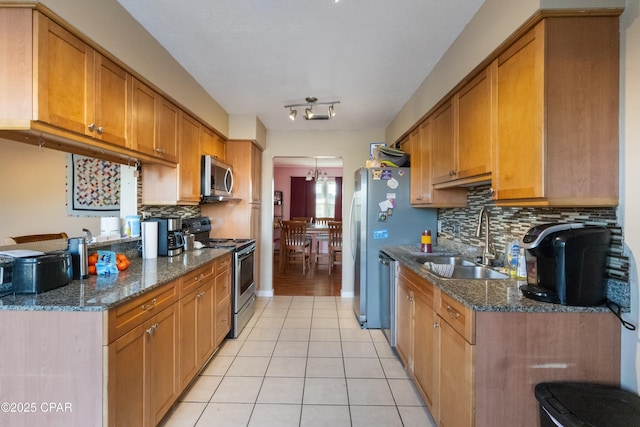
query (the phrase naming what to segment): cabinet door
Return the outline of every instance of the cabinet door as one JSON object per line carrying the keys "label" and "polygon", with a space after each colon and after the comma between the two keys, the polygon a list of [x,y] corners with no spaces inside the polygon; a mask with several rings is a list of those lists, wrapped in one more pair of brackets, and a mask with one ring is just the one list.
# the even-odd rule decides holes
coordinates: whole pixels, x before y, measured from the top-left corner
{"label": "cabinet door", "polygon": [[92,123],[95,129],[94,137],[120,146],[125,147],[127,142],[127,132],[129,92],[131,87],[131,75],[111,61],[95,52],[95,115],[94,122],[89,124],[88,128],[91,133]]}
{"label": "cabinet door", "polygon": [[198,121],[186,114],[182,112],[180,120],[180,140],[179,153],[180,151],[178,170],[179,168],[179,201],[190,202],[199,202],[200,196],[200,125]]}
{"label": "cabinet door", "polygon": [[439,407],[440,427],[464,427],[473,425],[474,404],[473,399],[473,375],[474,351],[472,346],[445,321],[439,318],[440,330],[440,378]]}
{"label": "cabinet door", "polygon": [[396,349],[407,371],[412,373],[413,367],[412,347],[413,325],[413,310],[412,293],[399,275],[397,299],[397,323],[397,332]]}
{"label": "cabinet door", "polygon": [[410,185],[411,203],[415,205],[427,204],[431,202],[431,195],[430,191],[431,185],[430,156],[429,138],[430,126],[430,121],[426,120],[416,129],[410,133],[408,142],[411,154],[411,161],[410,166],[411,170]]}
{"label": "cabinet door", "polygon": [[208,283],[202,286],[196,291],[197,317],[197,334],[196,345],[197,367],[202,366],[207,359],[211,356],[215,347],[214,343],[215,335],[214,326],[215,306],[215,296],[214,281],[210,279]]}
{"label": "cabinet door", "polygon": [[432,141],[431,148],[433,156],[431,164],[433,184],[449,181],[455,178],[455,153],[454,122],[453,105],[452,100],[448,100],[445,104],[438,108],[430,118],[432,122]]}
{"label": "cabinet door", "polygon": [[262,160],[262,153],[260,149],[252,143],[250,148],[251,152],[251,164],[250,168],[251,182],[250,184],[251,194],[250,198],[252,203],[261,203],[261,182]]}
{"label": "cabinet door", "polygon": [[35,16],[38,34],[38,68],[37,113],[33,116],[38,120],[81,134],[93,134],[87,127],[94,116],[94,51],[86,44],[66,30],[43,15],[36,12]]}
{"label": "cabinet door", "polygon": [[147,418],[145,414],[146,404],[144,400],[145,392],[145,378],[146,366],[145,359],[148,343],[147,324],[142,324],[127,333],[109,345],[109,426],[147,426]]}
{"label": "cabinet door", "polygon": [[196,297],[197,291],[195,290],[180,299],[179,304],[179,350],[180,354],[179,361],[179,378],[181,390],[185,388],[195,376],[199,368],[197,361],[196,351],[198,316],[197,310],[198,306]]}
{"label": "cabinet door", "polygon": [[147,358],[148,379],[146,385],[149,402],[148,406],[150,413],[150,425],[156,426],[171,407],[179,395],[178,372],[178,309],[176,303],[153,317],[148,323],[150,325],[147,333],[150,337]]}
{"label": "cabinet door", "polygon": [[135,78],[132,83],[132,97],[130,147],[139,152],[151,155],[156,155],[155,147],[158,111],[158,94],[146,85]]}
{"label": "cabinet door", "polygon": [[491,70],[489,66],[463,87],[456,95],[458,110],[457,124],[458,128],[457,147],[457,173],[456,178],[460,179],[490,173],[491,169],[491,132],[492,116],[491,91],[492,87],[491,76]]}
{"label": "cabinet door", "polygon": [[496,60],[494,67],[497,73],[497,120],[496,161],[493,185],[496,191],[495,195],[496,199],[520,199],[544,197],[543,190],[544,151],[543,144],[543,93],[544,89],[542,25],[539,25],[520,39]]}
{"label": "cabinet door", "polygon": [[224,148],[225,148],[221,138],[210,129],[202,125],[201,129],[200,140],[202,152],[203,155],[209,155],[224,160],[225,156]]}
{"label": "cabinet door", "polygon": [[414,350],[413,359],[414,361],[413,372],[418,387],[421,391],[430,410],[435,419],[437,420],[439,375],[438,365],[439,361],[438,353],[439,339],[439,320],[437,314],[429,304],[427,300],[418,292],[414,292]]}
{"label": "cabinet door", "polygon": [[180,110],[174,104],[163,97],[159,96],[157,124],[156,144],[156,155],[166,160],[176,163],[178,162],[179,121],[180,117]]}

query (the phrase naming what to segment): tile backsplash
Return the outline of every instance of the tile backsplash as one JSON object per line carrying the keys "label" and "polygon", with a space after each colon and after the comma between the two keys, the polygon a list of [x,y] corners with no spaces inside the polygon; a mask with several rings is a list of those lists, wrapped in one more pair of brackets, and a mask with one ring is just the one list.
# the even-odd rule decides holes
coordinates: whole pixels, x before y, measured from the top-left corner
{"label": "tile backsplash", "polygon": [[492,199],[489,184],[469,189],[468,196],[468,206],[464,208],[458,208],[438,209],[438,219],[441,223],[441,231],[438,235],[438,245],[443,238],[449,243],[455,245],[467,245],[476,249],[481,255],[485,239],[483,226],[481,237],[476,237],[475,233],[478,222],[478,215],[483,205],[488,210],[490,218],[490,237],[495,251],[500,260],[504,259],[505,247],[509,241],[520,238],[533,226],[546,223],[573,222],[580,222],[592,225],[599,225],[608,227],[613,234],[607,261],[607,278],[623,283],[628,289],[629,275],[629,258],[624,255],[624,246],[622,229],[617,222],[617,207],[589,208],[539,208],[497,207]]}

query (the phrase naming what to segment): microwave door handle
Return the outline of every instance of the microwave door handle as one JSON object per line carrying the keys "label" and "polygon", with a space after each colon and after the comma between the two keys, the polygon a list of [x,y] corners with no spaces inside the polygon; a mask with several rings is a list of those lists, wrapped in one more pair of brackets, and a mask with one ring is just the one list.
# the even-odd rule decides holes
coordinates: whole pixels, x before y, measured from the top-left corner
{"label": "microwave door handle", "polygon": [[227,168],[227,169],[225,173],[225,187],[227,186],[227,177],[231,177],[230,178],[231,183],[229,188],[226,188],[226,190],[228,193],[232,193],[233,188],[234,184],[234,179],[232,171],[230,168]]}

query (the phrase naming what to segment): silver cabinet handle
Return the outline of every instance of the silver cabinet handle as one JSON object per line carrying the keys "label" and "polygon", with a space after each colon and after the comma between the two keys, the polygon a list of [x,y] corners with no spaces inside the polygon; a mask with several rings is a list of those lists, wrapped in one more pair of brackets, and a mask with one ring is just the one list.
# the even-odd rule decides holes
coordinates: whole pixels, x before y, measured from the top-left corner
{"label": "silver cabinet handle", "polygon": [[149,335],[153,334],[158,327],[158,323],[157,323],[153,325],[148,329],[146,331],[148,335]]}
{"label": "silver cabinet handle", "polygon": [[206,293],[205,291],[201,291],[201,292],[197,294],[197,298],[202,298]]}
{"label": "silver cabinet handle", "polygon": [[437,328],[439,327],[439,323],[438,322],[434,322],[433,324],[433,328]]}
{"label": "silver cabinet handle", "polygon": [[146,303],[141,306],[142,311],[143,310],[147,310],[152,308],[156,305],[157,301],[155,297],[150,303]]}
{"label": "silver cabinet handle", "polygon": [[95,132],[96,127],[97,126],[93,123],[91,123],[88,127],[89,131],[93,132],[94,130]]}
{"label": "silver cabinet handle", "polygon": [[101,126],[97,128],[97,132],[100,136],[104,131],[104,128]]}
{"label": "silver cabinet handle", "polygon": [[455,318],[459,318],[460,317],[460,313],[453,309],[451,306],[447,305],[447,309],[446,307],[447,312],[450,315]]}

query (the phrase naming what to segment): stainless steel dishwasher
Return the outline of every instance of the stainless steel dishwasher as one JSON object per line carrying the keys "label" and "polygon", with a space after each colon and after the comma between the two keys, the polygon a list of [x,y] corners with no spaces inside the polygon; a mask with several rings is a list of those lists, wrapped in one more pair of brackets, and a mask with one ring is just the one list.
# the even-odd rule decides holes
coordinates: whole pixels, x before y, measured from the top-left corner
{"label": "stainless steel dishwasher", "polygon": [[381,313],[380,314],[382,331],[392,347],[396,347],[396,326],[395,322],[396,288],[396,282],[397,262],[392,258],[383,252],[379,252],[379,264]]}

